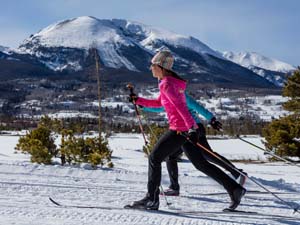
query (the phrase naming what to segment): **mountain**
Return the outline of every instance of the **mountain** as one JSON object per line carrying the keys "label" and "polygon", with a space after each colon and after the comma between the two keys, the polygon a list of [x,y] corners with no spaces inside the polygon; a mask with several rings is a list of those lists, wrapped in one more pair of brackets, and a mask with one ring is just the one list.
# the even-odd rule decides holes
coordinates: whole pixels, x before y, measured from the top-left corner
{"label": "mountain", "polygon": [[6,54],[10,52],[12,50],[8,47],[7,47],[0,45],[0,52],[5,53],[6,53]]}
{"label": "mountain", "polygon": [[261,55],[255,52],[242,52],[236,53],[228,51],[223,53],[223,57],[229,60],[249,69],[273,83],[277,86],[283,86],[286,79],[286,74],[296,69],[295,67],[291,65],[281,61]]}
{"label": "mountain", "polygon": [[[137,71],[145,69],[138,66],[137,59],[131,54],[142,54],[139,56],[152,56],[156,50],[165,44],[173,46],[179,46],[201,53],[208,53],[219,57],[223,57],[201,42],[191,37],[187,37],[167,31],[138,23],[115,19],[111,20],[100,20],[96,18],[84,16],[56,23],[49,26],[24,41],[24,42],[19,48],[19,53],[27,53],[33,55],[38,55],[42,58],[44,48],[55,50],[57,48],[64,48],[70,51],[75,49],[87,51],[90,47],[96,47],[99,51],[101,59],[105,67],[116,68],[124,67],[128,69]],[[67,64],[58,62],[56,65],[50,63],[46,65],[55,70],[61,70],[65,68]],[[80,62],[71,60],[69,66],[76,70],[81,69]]]}
{"label": "mountain", "polygon": [[0,44],[0,59],[5,59],[9,57],[8,52],[9,54],[10,49],[8,47],[2,46]]}
{"label": "mountain", "polygon": [[[149,74],[149,70],[150,60],[158,49],[167,48],[171,50],[175,57],[175,63],[174,70],[189,79],[191,83],[210,84],[228,87],[254,87],[273,88],[273,84],[252,71],[226,59],[221,54],[195,38],[178,34],[173,32],[131,21],[117,19],[107,20],[101,20],[94,17],[84,16],[55,23],[43,29],[25,40],[15,52],[14,57],[33,58],[53,71],[66,71],[77,72],[84,71],[89,64],[86,59],[89,59],[89,50],[92,46],[98,49],[100,60],[103,70],[120,75],[119,70],[126,71],[126,74],[131,71],[139,74]],[[124,74],[123,80],[128,79]]]}

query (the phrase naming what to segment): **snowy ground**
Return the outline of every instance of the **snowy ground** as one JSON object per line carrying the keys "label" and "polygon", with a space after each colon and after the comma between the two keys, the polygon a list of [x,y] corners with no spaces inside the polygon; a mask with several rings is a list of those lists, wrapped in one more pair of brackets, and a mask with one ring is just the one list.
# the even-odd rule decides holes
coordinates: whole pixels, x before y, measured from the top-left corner
{"label": "snowy ground", "polygon": [[[238,209],[253,212],[259,212],[259,214],[230,214],[222,213],[222,209],[229,205],[229,198],[218,184],[200,172],[196,171],[186,159],[179,164],[181,189],[181,197],[169,197],[168,201],[172,203],[170,210],[167,206],[165,200],[161,198],[161,212],[136,211],[121,209],[122,206],[143,197],[146,189],[147,173],[147,160],[141,150],[143,141],[140,135],[128,134],[117,134],[108,140],[113,151],[115,168],[92,170],[84,166],[76,167],[67,166],[63,167],[58,165],[52,166],[39,165],[30,163],[28,155],[14,153],[14,147],[19,137],[14,136],[0,136],[0,224],[19,224],[23,225],[42,224],[101,224],[105,225],[120,224],[124,225],[139,224],[143,225],[148,224],[183,225],[198,224],[300,224],[300,214],[292,214],[292,210],[271,195],[264,193],[247,193]],[[283,163],[259,163],[253,164],[235,163],[238,167],[244,169],[254,179],[258,181],[286,201],[300,203],[300,182],[299,178],[300,168],[288,166]],[[210,140],[211,145],[218,151],[232,159],[250,158],[264,160],[265,156],[259,151],[236,139],[232,140]],[[71,205],[90,206],[95,208],[61,208],[52,204],[48,199],[49,195],[59,202]],[[245,187],[251,191],[264,191],[248,180]],[[164,164],[163,171],[163,186],[167,188],[168,180]],[[260,144],[260,138],[249,138],[250,141]],[[183,212],[179,215],[174,214],[175,210]],[[104,209],[104,207],[112,207],[112,209]]]}

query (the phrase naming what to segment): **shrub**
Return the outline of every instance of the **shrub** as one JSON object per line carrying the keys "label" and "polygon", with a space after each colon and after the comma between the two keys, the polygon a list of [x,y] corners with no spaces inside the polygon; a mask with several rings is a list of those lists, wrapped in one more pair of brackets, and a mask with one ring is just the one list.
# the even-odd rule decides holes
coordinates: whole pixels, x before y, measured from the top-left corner
{"label": "shrub", "polygon": [[20,137],[15,149],[18,150],[29,153],[31,156],[31,161],[34,162],[47,164],[51,164],[51,158],[57,153],[56,148],[53,137],[51,135],[51,130],[43,126],[40,126],[36,129],[31,131],[23,137]]}

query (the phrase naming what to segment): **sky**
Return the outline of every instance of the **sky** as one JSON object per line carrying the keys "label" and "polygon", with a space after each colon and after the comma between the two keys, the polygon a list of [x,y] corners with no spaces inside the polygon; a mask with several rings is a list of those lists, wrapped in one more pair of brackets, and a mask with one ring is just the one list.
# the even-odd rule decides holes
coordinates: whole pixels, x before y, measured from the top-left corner
{"label": "sky", "polygon": [[92,16],[102,19],[109,19],[116,18],[137,21],[145,24],[163,28],[181,34],[194,37],[205,43],[214,50],[239,52],[244,51],[256,52],[266,56],[284,61],[293,65],[300,65],[300,15],[299,11],[300,5],[300,0],[148,0],[44,0],[0,0],[0,45],[16,48],[21,44],[24,39],[55,22],[80,16]]}

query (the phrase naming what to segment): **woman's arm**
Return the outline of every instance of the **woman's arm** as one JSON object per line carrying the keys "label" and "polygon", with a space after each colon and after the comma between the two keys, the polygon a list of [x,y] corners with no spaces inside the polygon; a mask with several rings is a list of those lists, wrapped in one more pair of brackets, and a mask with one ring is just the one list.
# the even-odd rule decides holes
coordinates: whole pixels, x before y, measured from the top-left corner
{"label": "woman's arm", "polygon": [[186,99],[187,103],[189,109],[193,109],[194,110],[199,114],[203,116],[206,120],[210,121],[214,116],[214,115],[203,106],[200,104],[190,96],[188,94],[184,94],[186,95]]}
{"label": "woman's arm", "polygon": [[161,102],[160,98],[161,100],[160,94],[159,97],[157,99],[153,100],[146,99],[141,97],[138,97],[135,103],[135,104],[143,106],[148,107],[158,108],[162,106]]}
{"label": "woman's arm", "polygon": [[165,112],[164,107],[155,108],[149,107],[143,107],[142,110],[146,112],[153,112],[157,113],[164,112],[164,110]]}

